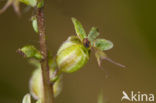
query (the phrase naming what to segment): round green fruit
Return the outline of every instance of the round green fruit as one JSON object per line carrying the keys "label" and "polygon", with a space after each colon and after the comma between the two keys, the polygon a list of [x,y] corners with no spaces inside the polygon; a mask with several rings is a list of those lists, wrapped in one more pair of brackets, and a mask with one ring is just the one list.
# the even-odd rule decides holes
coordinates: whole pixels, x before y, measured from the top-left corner
{"label": "round green fruit", "polygon": [[86,48],[85,46],[80,40],[77,36],[71,36],[62,44],[57,53],[57,56],[56,61],[59,68],[62,72],[64,72],[69,73],[74,72],[78,70],[84,66],[87,62],[89,60],[90,50],[87,46]]}
{"label": "round green fruit", "polygon": [[[36,68],[38,69],[35,69],[30,80],[29,87],[30,87],[30,91],[31,95],[35,98],[34,99],[38,100],[43,98],[43,86],[42,77],[41,68]],[[62,79],[60,78],[54,83],[53,87],[54,95],[55,97],[60,94],[60,93],[62,89]],[[51,71],[53,70],[50,70],[50,74],[51,76],[53,72]]]}

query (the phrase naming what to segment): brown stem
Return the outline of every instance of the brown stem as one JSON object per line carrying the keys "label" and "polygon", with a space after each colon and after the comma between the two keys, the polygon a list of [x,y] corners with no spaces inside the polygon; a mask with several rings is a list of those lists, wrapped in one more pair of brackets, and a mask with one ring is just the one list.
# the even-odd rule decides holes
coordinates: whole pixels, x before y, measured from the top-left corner
{"label": "brown stem", "polygon": [[48,61],[47,53],[46,40],[45,28],[44,13],[44,9],[43,7],[41,8],[37,8],[37,19],[38,23],[39,37],[40,49],[41,53],[43,56],[43,60],[41,62],[42,73],[43,87],[43,94],[42,103],[54,103],[53,94],[53,90],[52,86],[53,87],[51,83],[50,82],[49,70]]}

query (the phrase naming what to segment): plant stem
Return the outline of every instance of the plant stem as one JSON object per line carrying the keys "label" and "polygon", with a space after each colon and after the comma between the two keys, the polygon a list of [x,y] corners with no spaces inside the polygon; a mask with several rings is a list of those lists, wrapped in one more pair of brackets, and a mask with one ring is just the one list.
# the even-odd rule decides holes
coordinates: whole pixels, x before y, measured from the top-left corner
{"label": "plant stem", "polygon": [[45,28],[44,13],[44,7],[40,8],[37,8],[37,17],[38,25],[39,35],[40,51],[43,56],[43,60],[41,62],[42,73],[43,87],[43,94],[42,103],[54,103],[53,90],[53,86],[51,85],[54,85],[50,83],[49,69],[48,62],[47,52],[46,39]]}

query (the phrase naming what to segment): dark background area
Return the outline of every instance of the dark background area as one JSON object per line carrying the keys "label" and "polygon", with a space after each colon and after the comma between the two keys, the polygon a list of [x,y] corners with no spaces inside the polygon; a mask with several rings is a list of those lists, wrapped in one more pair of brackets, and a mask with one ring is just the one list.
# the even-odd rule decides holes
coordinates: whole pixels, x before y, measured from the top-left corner
{"label": "dark background area", "polygon": [[[68,36],[76,34],[75,33],[73,25],[71,21],[71,17],[76,17],[84,26],[87,32],[88,32],[93,25],[99,28],[101,34],[100,37],[105,38],[111,40],[114,44],[114,48],[111,50],[106,52],[110,58],[122,64],[127,65],[124,69],[117,66],[106,61],[103,61],[104,70],[99,69],[97,65],[96,59],[92,53],[90,60],[85,67],[77,72],[70,74],[64,74],[63,90],[61,94],[56,99],[56,103],[97,103],[97,97],[100,91],[103,90],[104,100],[110,103],[121,103],[122,91],[124,90],[129,93],[131,91],[139,91],[142,93],[155,93],[156,85],[155,81],[156,75],[156,25],[156,5],[156,1],[152,0],[82,0],[48,0],[46,7],[45,13],[46,17],[46,25],[48,44],[48,49],[54,56],[63,41],[67,39]],[[23,13],[21,17],[16,16],[11,6],[4,14],[0,15],[0,103],[21,103],[23,97],[29,90],[28,86],[28,82],[34,67],[28,64],[27,61],[17,54],[16,51],[17,49],[26,44],[33,44],[38,46],[38,35],[34,33],[31,25],[30,18],[32,11],[25,12],[26,7],[22,5],[22,11]],[[5,1],[0,2],[0,7],[2,7]],[[108,78],[105,78],[105,71],[107,72]]]}

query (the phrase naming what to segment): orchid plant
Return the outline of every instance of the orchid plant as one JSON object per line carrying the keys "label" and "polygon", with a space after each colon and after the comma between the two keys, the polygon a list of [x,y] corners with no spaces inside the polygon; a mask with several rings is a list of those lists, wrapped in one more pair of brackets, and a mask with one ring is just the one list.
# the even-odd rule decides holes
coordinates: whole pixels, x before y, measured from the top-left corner
{"label": "orchid plant", "polygon": [[113,48],[113,43],[110,41],[106,39],[102,38],[97,38],[100,34],[97,28],[96,27],[92,27],[89,33],[87,35],[82,25],[76,18],[72,18],[72,21],[74,25],[75,29],[76,35],[69,36],[67,40],[63,42],[59,49],[58,49],[57,53],[54,57],[50,55],[51,54],[47,52],[47,48],[45,34],[44,9],[44,0],[8,0],[5,5],[0,11],[0,13],[3,13],[8,7],[12,5],[15,11],[18,15],[20,15],[20,11],[19,7],[20,3],[23,3],[33,8],[34,8],[35,13],[36,14],[32,16],[32,26],[35,32],[39,34],[39,39],[40,49],[38,49],[33,45],[27,45],[22,47],[17,50],[18,53],[28,60],[29,63],[34,65],[36,69],[33,72],[31,78],[29,82],[29,86],[30,92],[25,95],[22,103],[31,103],[31,95],[36,101],[36,103],[54,103],[54,98],[60,94],[62,89],[62,83],[63,73],[71,73],[75,72],[84,67],[84,65],[88,62],[91,53],[95,53],[95,54],[99,67],[101,67],[101,61],[103,60],[107,60],[122,67],[124,67],[124,66],[111,60],[104,52]]}

